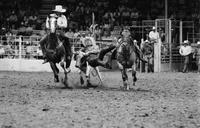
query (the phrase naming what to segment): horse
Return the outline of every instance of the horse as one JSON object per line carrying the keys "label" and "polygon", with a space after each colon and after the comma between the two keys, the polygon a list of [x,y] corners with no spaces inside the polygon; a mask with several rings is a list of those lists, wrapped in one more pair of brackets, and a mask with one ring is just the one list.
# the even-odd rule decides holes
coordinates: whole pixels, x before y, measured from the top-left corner
{"label": "horse", "polygon": [[56,63],[60,63],[60,65],[64,71],[64,74],[65,76],[62,82],[64,83],[65,87],[68,87],[68,78],[67,76],[69,72],[65,69],[68,68],[70,66],[72,54],[71,53],[71,46],[69,41],[67,37],[66,37],[61,40],[57,34],[56,32],[57,28],[57,21],[55,17],[51,17],[49,20],[49,26],[50,32],[45,38],[40,41],[40,44],[41,48],[44,47],[43,49],[47,59],[50,64],[50,66],[53,72],[54,76],[54,82],[59,82],[59,78],[58,73],[59,75],[59,70],[57,66],[56,67]]}
{"label": "horse", "polygon": [[145,42],[141,43],[141,50],[143,54],[145,60],[147,60],[147,70],[145,65],[145,70],[148,72],[153,72],[153,64],[154,50],[154,44],[153,43],[149,43],[149,41],[143,41]]}
{"label": "horse", "polygon": [[123,85],[123,89],[127,90],[131,89],[130,88],[128,81],[127,69],[130,68],[132,68],[132,75],[133,81],[133,85],[134,87],[137,80],[136,73],[137,60],[138,58],[136,53],[136,49],[134,44],[132,40],[131,39],[125,40],[122,39],[122,41],[116,49],[116,59],[117,63],[122,75]]}

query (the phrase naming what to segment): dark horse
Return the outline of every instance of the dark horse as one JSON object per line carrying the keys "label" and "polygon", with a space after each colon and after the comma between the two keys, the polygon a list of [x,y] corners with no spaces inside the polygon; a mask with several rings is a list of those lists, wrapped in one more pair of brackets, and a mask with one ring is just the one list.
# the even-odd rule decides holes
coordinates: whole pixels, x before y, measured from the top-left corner
{"label": "dark horse", "polygon": [[63,69],[64,71],[65,77],[63,81],[63,82],[67,88],[68,86],[68,80],[67,76],[68,72],[66,69],[67,68],[69,68],[71,61],[72,54],[71,50],[71,46],[69,41],[68,38],[60,35],[57,35],[56,30],[57,26],[56,22],[56,18],[52,17],[49,19],[49,23],[50,33],[40,41],[40,45],[43,51],[43,53],[48,61],[49,62],[54,74],[54,80],[55,82],[59,82],[59,78],[58,76],[59,70],[57,66],[56,67],[56,63],[60,63],[60,65]]}
{"label": "dark horse", "polygon": [[133,85],[134,87],[135,85],[136,80],[137,82],[136,71],[136,65],[138,57],[137,58],[136,50],[135,46],[133,42],[130,38],[125,38],[127,39],[122,39],[122,41],[119,45],[116,50],[116,61],[117,59],[118,66],[121,72],[123,81],[124,88],[125,90],[129,90],[130,88],[128,81],[127,68],[132,68]]}

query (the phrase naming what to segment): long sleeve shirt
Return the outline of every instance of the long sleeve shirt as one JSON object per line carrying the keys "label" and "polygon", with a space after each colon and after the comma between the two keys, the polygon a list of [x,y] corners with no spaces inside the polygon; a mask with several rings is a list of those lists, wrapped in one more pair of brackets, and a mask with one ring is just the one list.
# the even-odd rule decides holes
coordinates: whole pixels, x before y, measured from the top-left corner
{"label": "long sleeve shirt", "polygon": [[[61,15],[61,16],[57,18],[57,24],[59,28],[67,28],[67,17],[66,19],[65,15]],[[49,17],[47,17],[46,20],[46,28],[50,29],[49,28]],[[55,15],[56,17],[56,14],[49,14],[51,15]]]}
{"label": "long sleeve shirt", "polygon": [[190,46],[182,46],[184,45],[180,46],[179,52],[182,56],[186,56],[189,55],[192,51],[192,47]]}
{"label": "long sleeve shirt", "polygon": [[149,33],[149,37],[151,41],[155,41],[159,39],[159,33],[157,32],[152,31]]}

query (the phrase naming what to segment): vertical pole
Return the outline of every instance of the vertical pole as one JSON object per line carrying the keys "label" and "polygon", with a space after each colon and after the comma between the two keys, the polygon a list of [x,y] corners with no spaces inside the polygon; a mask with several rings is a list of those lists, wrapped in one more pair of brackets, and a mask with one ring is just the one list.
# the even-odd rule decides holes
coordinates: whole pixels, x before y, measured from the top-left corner
{"label": "vertical pole", "polygon": [[[156,60],[158,60],[157,56],[156,52],[157,54],[157,48],[155,42],[154,44],[154,65],[153,63],[154,67],[154,72],[158,72],[158,61]],[[157,31],[157,27],[158,25],[157,24],[158,20],[156,18],[155,23],[156,33]]]}
{"label": "vertical pole", "polygon": [[165,0],[165,21],[168,17],[168,0]]}
{"label": "vertical pole", "polygon": [[180,21],[180,25],[179,32],[180,30],[179,35],[179,40],[180,46],[183,41],[181,40],[183,40],[182,36],[183,32],[183,25],[182,21]]}
{"label": "vertical pole", "polygon": [[[94,31],[95,31],[94,25],[95,27],[95,16],[93,11],[92,16],[92,32],[93,38],[95,33]],[[96,40],[96,39],[95,38],[95,40]]]}
{"label": "vertical pole", "polygon": [[[161,42],[160,38],[156,40],[156,43],[154,43],[154,72],[160,72],[161,68],[160,70],[161,66],[160,67],[161,63],[160,65],[161,62],[161,55],[160,57],[161,51],[160,52],[161,47],[160,49]],[[158,23],[158,22],[161,20],[157,19],[155,21],[155,25],[156,31],[157,33]]]}
{"label": "vertical pole", "polygon": [[92,16],[92,23],[94,26],[95,22],[95,16],[93,11]]}
{"label": "vertical pole", "polygon": [[[144,71],[143,70],[143,63],[144,62],[140,61],[140,72]],[[140,47],[141,49],[143,42],[144,44],[144,39],[142,37]]]}
{"label": "vertical pole", "polygon": [[193,42],[191,43],[195,43],[195,38],[194,33],[195,35],[194,28],[194,22],[192,22],[193,26],[192,30],[193,28],[193,35],[192,33],[193,37]]}
{"label": "vertical pole", "polygon": [[[165,31],[165,35],[166,39],[165,37],[165,42],[170,48],[170,42],[171,44],[170,38],[171,38],[169,34],[169,31],[171,31],[171,28],[169,26],[168,13],[168,0],[165,0],[165,17],[164,21]],[[169,69],[170,67],[170,61],[169,63]]]}
{"label": "vertical pole", "polygon": [[167,20],[169,21],[169,28],[168,26],[169,34],[169,68],[171,72],[172,69],[172,47],[171,34],[171,20]]}
{"label": "vertical pole", "polygon": [[19,36],[19,59],[23,58],[22,57],[22,38],[23,37]]}

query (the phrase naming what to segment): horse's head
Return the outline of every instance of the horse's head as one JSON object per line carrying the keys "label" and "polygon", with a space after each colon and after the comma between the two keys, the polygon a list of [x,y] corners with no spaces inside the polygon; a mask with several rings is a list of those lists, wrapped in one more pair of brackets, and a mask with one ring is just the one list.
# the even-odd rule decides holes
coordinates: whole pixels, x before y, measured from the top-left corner
{"label": "horse's head", "polygon": [[55,33],[56,31],[57,25],[57,21],[56,17],[50,17],[49,21],[49,25],[50,33]]}

